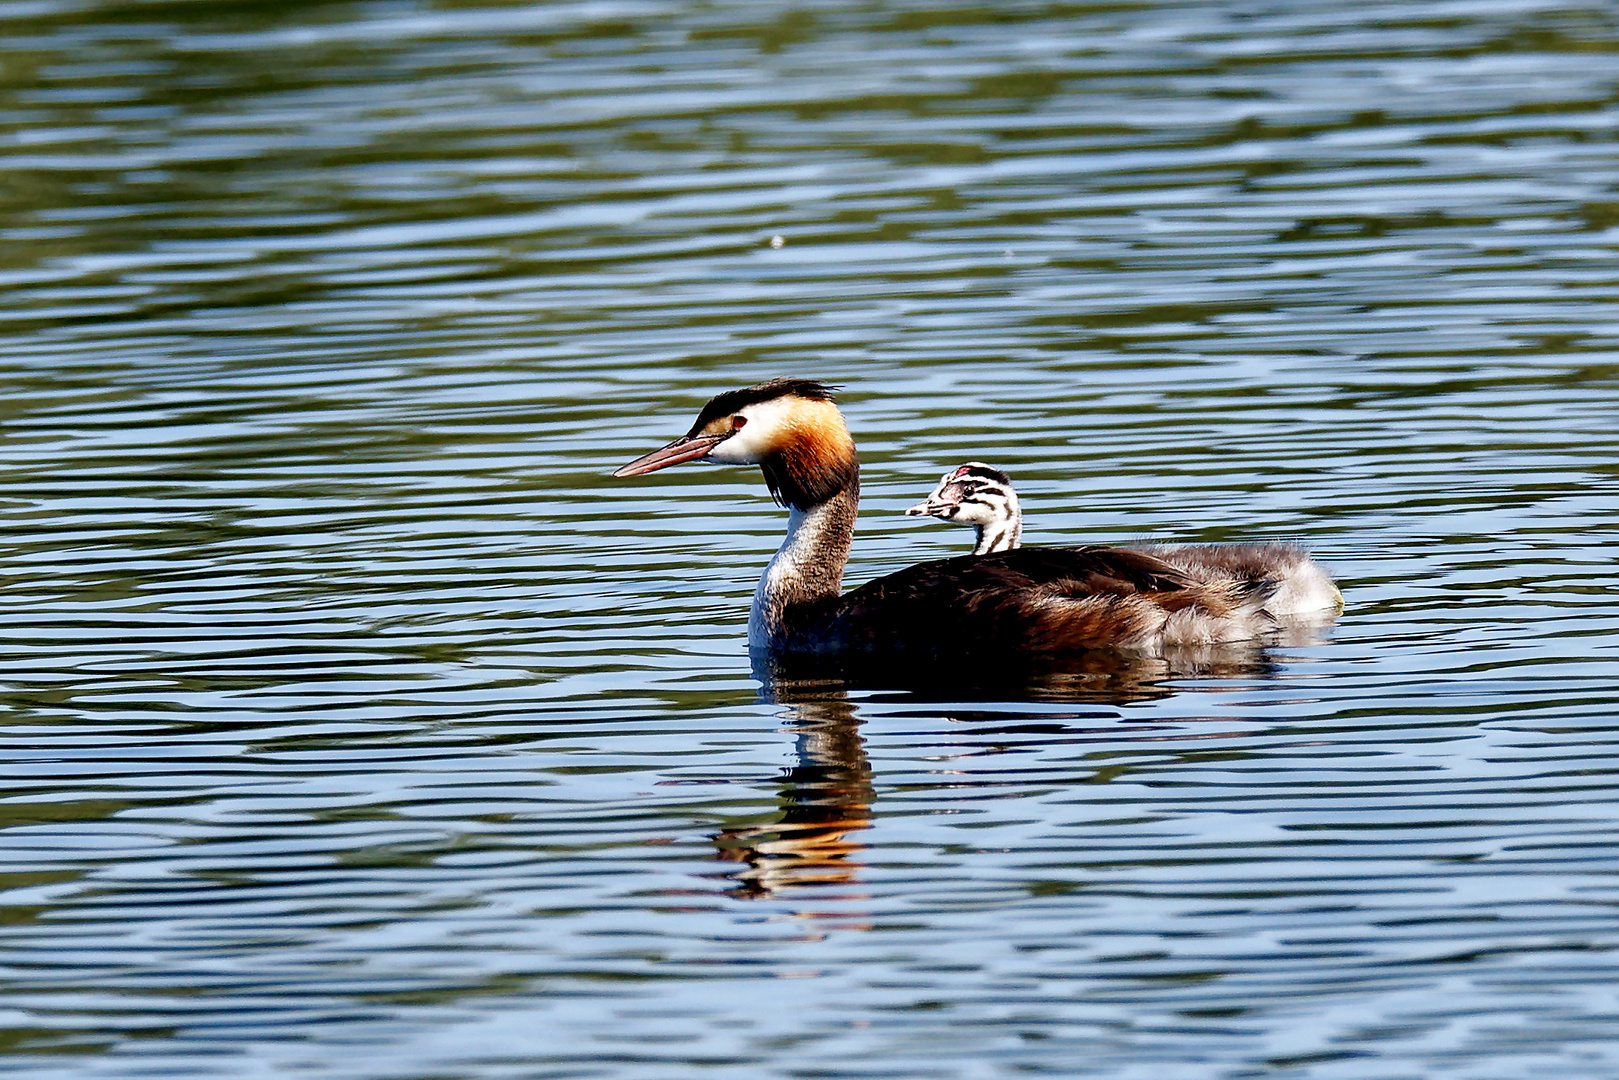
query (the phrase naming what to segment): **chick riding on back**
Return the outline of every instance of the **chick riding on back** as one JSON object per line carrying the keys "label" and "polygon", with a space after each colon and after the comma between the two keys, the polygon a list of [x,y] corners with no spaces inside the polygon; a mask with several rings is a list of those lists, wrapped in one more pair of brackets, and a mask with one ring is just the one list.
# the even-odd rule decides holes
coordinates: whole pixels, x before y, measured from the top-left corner
{"label": "chick riding on back", "polygon": [[[1341,608],[1342,597],[1328,573],[1301,548],[1292,544],[1274,542],[1251,544],[1166,545],[1162,544],[1127,545],[1128,549],[1150,554],[1203,580],[1228,579],[1274,582],[1274,591],[1263,609],[1274,617],[1291,617]],[[1009,475],[981,462],[969,462],[945,473],[936,487],[924,501],[906,510],[906,515],[924,515],[974,527],[978,536],[973,555],[1017,549],[1022,533],[1021,509]]]}

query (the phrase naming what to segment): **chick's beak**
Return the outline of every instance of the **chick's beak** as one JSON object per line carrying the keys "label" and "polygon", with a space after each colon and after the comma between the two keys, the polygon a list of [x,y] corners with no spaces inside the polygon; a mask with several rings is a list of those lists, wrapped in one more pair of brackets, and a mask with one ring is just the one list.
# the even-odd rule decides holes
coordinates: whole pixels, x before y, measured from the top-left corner
{"label": "chick's beak", "polygon": [[907,516],[922,515],[941,517],[951,517],[959,510],[959,502],[945,499],[940,497],[935,493],[922,502],[908,508],[905,512]]}
{"label": "chick's beak", "polygon": [[611,475],[615,477],[637,476],[664,468],[704,457],[722,440],[723,436],[700,435],[682,437],[661,448],[636,459],[617,469]]}

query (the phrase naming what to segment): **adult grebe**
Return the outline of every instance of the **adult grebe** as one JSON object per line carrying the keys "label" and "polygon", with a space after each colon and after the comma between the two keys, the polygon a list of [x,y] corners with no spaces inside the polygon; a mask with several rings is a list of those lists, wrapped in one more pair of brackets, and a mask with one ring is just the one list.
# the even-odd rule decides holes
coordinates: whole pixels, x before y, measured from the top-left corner
{"label": "adult grebe", "polygon": [[864,654],[937,660],[977,652],[1024,655],[1109,646],[1143,650],[1253,639],[1275,624],[1263,606],[1277,586],[1268,580],[1202,580],[1146,552],[1111,547],[1027,548],[921,563],[843,593],[840,586],[856,519],[859,485],[857,452],[829,386],[817,381],[782,378],[717,395],[707,403],[686,435],[615,470],[615,477],[635,476],[693,460],[759,466],[772,496],[789,509],[788,535],[758,581],[749,617],[749,646],[777,653]]}
{"label": "adult grebe", "polygon": [[[1264,603],[1264,611],[1281,618],[1339,609],[1343,599],[1328,573],[1302,549],[1292,544],[1272,542],[1255,544],[1128,545],[1128,549],[1152,555],[1204,581],[1226,578],[1275,582],[1275,593]],[[907,515],[925,515],[974,527],[978,537],[972,554],[985,554],[1018,548],[1022,534],[1021,509],[1009,475],[982,462],[969,462],[947,472],[924,501],[905,510]]]}

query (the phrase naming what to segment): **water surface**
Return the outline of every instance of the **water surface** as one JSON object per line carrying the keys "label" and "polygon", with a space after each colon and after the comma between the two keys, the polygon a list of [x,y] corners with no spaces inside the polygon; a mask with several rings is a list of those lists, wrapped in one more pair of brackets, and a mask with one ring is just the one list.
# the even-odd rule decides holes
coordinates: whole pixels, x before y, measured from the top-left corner
{"label": "water surface", "polygon": [[[1130,1078],[1619,1076],[1619,724],[1613,587],[1619,22],[1608,7],[1532,3],[699,4],[37,2],[0,3],[0,318],[4,318],[0,784],[2,1059],[15,1076],[559,1077],[1092,1075]],[[784,525],[755,471],[689,467],[623,482],[605,474],[682,431],[709,394],[783,373],[837,381],[862,455],[864,505],[848,582],[968,548],[969,533],[899,516],[949,466],[973,457],[1014,474],[1034,542],[1302,540],[1340,577],[1349,608],[1327,637],[1229,666],[1097,673],[1060,692],[985,697],[956,687],[761,686],[744,648],[746,600]]]}

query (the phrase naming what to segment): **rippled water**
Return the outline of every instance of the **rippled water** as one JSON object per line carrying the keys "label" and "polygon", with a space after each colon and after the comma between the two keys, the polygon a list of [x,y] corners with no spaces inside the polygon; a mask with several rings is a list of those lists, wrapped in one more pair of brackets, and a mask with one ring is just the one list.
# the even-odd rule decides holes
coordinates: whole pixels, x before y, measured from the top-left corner
{"label": "rippled water", "polygon": [[[697,4],[24,2],[0,3],[0,316],[4,319],[0,1019],[0,1060],[12,1076],[572,1077],[1101,1075],[1130,1078],[1619,1076],[1619,732],[1615,603],[1619,20],[1611,6],[1531,3]],[[707,395],[784,372],[842,382],[867,496],[848,581],[968,548],[969,533],[898,516],[951,464],[977,457],[1012,471],[1036,542],[1300,538],[1339,576],[1349,607],[1326,639],[1196,674],[1116,670],[1025,700],[976,700],[947,684],[900,693],[829,683],[761,688],[743,643],[746,599],[784,524],[754,472],[691,467],[624,482],[605,473],[683,430]]]}

